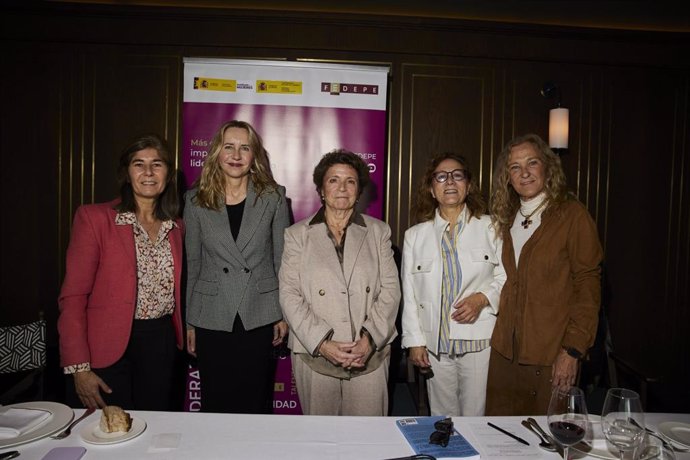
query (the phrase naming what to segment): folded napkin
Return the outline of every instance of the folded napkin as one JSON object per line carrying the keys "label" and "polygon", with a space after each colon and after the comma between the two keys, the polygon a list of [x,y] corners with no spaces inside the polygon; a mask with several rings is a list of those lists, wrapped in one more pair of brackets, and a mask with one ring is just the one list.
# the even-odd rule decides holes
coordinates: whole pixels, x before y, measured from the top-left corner
{"label": "folded napkin", "polygon": [[0,414],[0,439],[12,439],[30,431],[51,416],[51,412],[46,410],[34,409],[11,408]]}

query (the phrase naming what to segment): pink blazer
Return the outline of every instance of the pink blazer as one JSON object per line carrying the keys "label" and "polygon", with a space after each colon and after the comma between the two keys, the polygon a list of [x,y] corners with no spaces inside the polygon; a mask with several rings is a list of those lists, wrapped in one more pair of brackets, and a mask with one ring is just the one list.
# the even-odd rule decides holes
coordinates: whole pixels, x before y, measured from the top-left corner
{"label": "pink blazer", "polygon": [[[60,312],[58,323],[61,360],[61,367],[87,362],[95,369],[110,366],[123,356],[129,340],[137,300],[137,271],[135,246],[132,225],[115,225],[116,211],[112,208],[118,201],[80,206],[75,215],[66,260],[66,274],[58,301]],[[182,349],[183,341],[180,296],[180,287],[183,257],[182,253],[183,225],[181,219],[169,234],[174,263],[175,303],[173,320],[178,348]]]}

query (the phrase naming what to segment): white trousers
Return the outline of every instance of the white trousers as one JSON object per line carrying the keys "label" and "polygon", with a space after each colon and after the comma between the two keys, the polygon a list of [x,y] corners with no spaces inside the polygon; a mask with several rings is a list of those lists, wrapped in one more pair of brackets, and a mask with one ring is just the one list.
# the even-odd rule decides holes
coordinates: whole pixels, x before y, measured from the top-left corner
{"label": "white trousers", "polygon": [[429,357],[434,377],[427,379],[427,389],[429,397],[431,415],[450,416],[483,416],[485,411],[487,380],[491,346],[479,352],[472,352],[459,356],[450,357],[446,354],[440,354],[438,360],[433,354],[429,353]]}

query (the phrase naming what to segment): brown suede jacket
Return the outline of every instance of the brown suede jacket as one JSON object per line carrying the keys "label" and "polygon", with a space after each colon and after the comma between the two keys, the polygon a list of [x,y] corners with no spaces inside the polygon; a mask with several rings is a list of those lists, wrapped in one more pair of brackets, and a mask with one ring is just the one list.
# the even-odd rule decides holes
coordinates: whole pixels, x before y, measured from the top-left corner
{"label": "brown suede jacket", "polygon": [[[574,198],[561,204],[551,206],[543,213],[541,225],[524,245],[516,268],[513,243],[509,230],[503,234],[504,240],[502,258],[507,275],[507,279],[501,294],[499,314],[490,345],[499,353],[510,360],[516,352],[520,364],[551,366],[561,348],[573,347],[583,354],[592,346],[597,327],[600,304],[600,276],[603,253],[595,223],[584,206]],[[514,351],[513,333],[519,348]]]}

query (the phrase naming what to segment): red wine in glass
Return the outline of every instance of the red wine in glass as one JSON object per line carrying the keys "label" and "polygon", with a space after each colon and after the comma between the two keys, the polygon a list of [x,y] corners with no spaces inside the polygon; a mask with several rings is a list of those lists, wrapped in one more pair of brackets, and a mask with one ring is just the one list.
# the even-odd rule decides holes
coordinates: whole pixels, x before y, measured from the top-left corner
{"label": "red wine in glass", "polygon": [[563,445],[573,445],[581,441],[585,435],[585,429],[577,425],[577,424],[565,421],[557,421],[549,423],[549,428],[553,436]]}
{"label": "red wine in glass", "polygon": [[580,388],[573,386],[565,386],[563,387],[557,387],[553,389],[547,413],[547,421],[549,429],[553,436],[563,447],[563,459],[568,460],[569,447],[583,439],[586,433],[588,417],[584,393]]}

